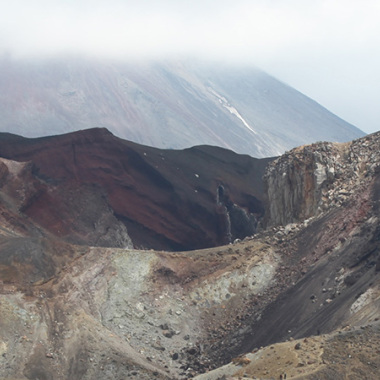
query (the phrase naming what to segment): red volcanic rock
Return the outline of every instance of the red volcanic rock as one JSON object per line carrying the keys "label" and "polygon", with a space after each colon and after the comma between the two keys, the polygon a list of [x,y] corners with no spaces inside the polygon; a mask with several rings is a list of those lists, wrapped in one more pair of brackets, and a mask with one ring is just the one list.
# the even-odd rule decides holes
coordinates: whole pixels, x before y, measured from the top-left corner
{"label": "red volcanic rock", "polygon": [[105,129],[92,129],[59,136],[30,139],[8,134],[0,134],[0,156],[13,160],[32,163],[32,173],[36,182],[35,191],[24,202],[21,211],[44,228],[58,236],[79,244],[126,246],[130,244],[128,234],[136,247],[183,250],[214,246],[253,234],[257,220],[264,213],[262,177],[269,158],[260,160],[215,147],[201,146],[179,151],[158,149],[140,145],[117,138]]}

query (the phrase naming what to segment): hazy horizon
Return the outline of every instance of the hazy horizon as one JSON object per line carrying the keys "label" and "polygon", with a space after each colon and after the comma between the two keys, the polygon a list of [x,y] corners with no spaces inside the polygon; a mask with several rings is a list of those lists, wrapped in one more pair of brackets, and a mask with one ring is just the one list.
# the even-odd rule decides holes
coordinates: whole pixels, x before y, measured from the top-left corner
{"label": "hazy horizon", "polygon": [[191,56],[203,59],[253,65],[300,91],[343,119],[368,133],[379,130],[380,110],[377,103],[380,84],[380,25],[378,21],[380,13],[380,3],[375,0],[369,0],[365,2],[336,0],[312,2],[297,0],[284,1],[276,0],[237,0],[233,2],[209,0],[187,2],[171,0],[149,0],[137,2],[128,0],[91,1],[87,0],[76,1],[36,0],[32,2],[24,0],[15,0],[11,2],[3,1],[0,19],[0,53],[19,59],[82,54],[86,56],[124,60],[139,59],[166,59]]}

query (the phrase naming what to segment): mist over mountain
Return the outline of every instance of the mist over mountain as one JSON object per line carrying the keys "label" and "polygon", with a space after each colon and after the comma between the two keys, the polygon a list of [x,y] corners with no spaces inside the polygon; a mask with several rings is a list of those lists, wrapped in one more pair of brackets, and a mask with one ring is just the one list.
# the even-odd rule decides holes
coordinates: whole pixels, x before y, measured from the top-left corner
{"label": "mist over mountain", "polygon": [[258,69],[245,66],[204,63],[193,61],[136,61],[127,63],[74,58],[27,61],[3,58],[0,63],[0,130],[30,137],[44,136],[97,127],[105,127],[117,136],[142,144],[167,149],[180,149],[202,144],[219,146],[256,157],[276,156],[294,147],[317,141],[328,141],[345,142],[364,135],[360,130],[342,120],[306,96]]}

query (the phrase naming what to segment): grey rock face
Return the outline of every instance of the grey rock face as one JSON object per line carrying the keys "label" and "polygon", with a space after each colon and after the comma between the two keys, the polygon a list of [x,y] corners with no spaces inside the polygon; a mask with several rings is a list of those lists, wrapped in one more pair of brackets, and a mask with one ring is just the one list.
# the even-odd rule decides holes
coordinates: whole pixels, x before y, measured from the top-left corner
{"label": "grey rock face", "polygon": [[338,207],[348,200],[358,187],[370,181],[380,164],[380,133],[376,133],[350,143],[338,144],[321,142],[307,146],[297,148],[285,154],[269,164],[264,179],[268,197],[266,220],[267,225],[285,225],[289,223],[299,222],[318,215],[332,207]]}

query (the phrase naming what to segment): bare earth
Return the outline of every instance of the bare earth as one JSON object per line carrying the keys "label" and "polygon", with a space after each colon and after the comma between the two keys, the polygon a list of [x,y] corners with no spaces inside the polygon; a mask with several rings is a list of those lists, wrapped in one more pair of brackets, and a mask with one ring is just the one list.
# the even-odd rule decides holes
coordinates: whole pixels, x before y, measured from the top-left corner
{"label": "bare earth", "polygon": [[[22,205],[31,179],[38,181],[28,165],[5,159],[1,160],[0,225],[0,380],[41,379],[189,379],[378,379],[380,374],[380,226],[379,204],[380,184],[378,134],[345,145],[319,144],[300,148],[272,162],[267,174],[275,176],[267,181],[272,207],[265,215],[268,219],[255,236],[217,247],[179,252],[74,244],[37,223],[23,212]],[[284,193],[294,194],[286,209],[281,211],[280,200]],[[277,187],[282,178],[288,179]]]}

